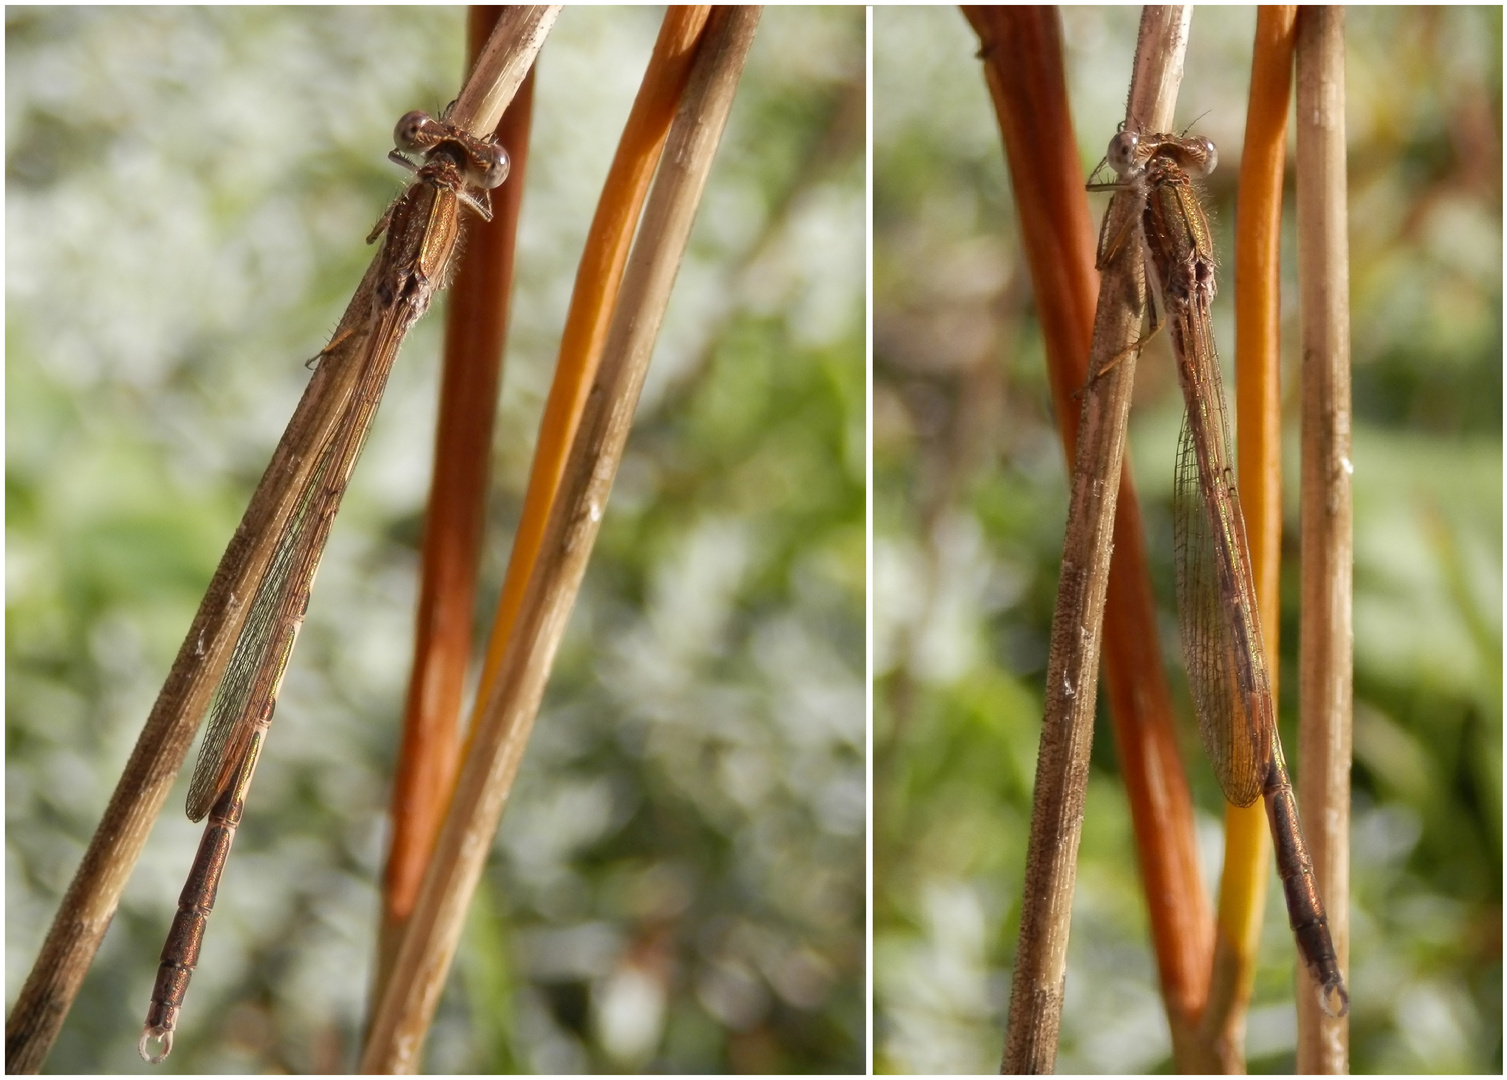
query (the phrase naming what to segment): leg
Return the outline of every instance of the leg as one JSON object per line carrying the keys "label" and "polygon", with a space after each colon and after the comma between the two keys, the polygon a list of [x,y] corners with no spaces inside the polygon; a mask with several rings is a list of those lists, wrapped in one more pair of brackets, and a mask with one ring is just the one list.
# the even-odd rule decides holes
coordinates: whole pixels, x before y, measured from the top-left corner
{"label": "leg", "polygon": [[1085,387],[1074,393],[1075,400],[1080,397],[1085,389],[1111,370],[1133,352],[1138,352],[1158,335],[1164,328],[1164,322],[1158,319],[1155,302],[1148,297],[1148,318],[1151,326],[1146,334],[1138,338],[1106,362],[1097,370],[1090,373]]}

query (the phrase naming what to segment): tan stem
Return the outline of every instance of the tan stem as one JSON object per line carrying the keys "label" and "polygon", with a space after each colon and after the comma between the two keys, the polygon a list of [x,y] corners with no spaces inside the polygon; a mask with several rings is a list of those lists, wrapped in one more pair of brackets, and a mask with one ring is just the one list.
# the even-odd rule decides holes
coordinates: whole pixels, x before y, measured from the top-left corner
{"label": "tan stem", "polygon": [[[1092,735],[1103,615],[1134,368],[1137,339],[1146,301],[1141,250],[1127,243],[1103,266],[1087,387],[1083,399],[1063,558],[1051,637],[1042,738],[1038,759],[1019,933],[1002,1065],[1002,1072],[1049,1072],[1054,1068],[1064,989],[1068,936]],[[1187,8],[1147,8],[1143,14],[1127,110],[1127,127],[1139,131],[1164,131],[1170,128],[1190,20]],[[1120,200],[1131,196],[1117,193],[1110,214]]]}
{"label": "tan stem", "polygon": [[498,679],[464,764],[457,789],[386,992],[377,1010],[359,1068],[364,1072],[408,1072],[418,1069],[424,1038],[457,945],[467,909],[491,845],[604,513],[669,293],[758,20],[757,8],[718,8],[709,20],[626,273],[619,307],[548,524],[538,566],[530,582]]}
{"label": "tan stem", "polygon": [[[1300,536],[1302,599],[1299,629],[1299,794],[1311,852],[1342,973],[1348,974],[1349,829],[1353,659],[1352,582],[1353,553],[1349,293],[1345,130],[1344,11],[1338,7],[1313,7],[1299,12],[1297,44],[1297,194],[1302,382]],[[1340,1073],[1348,1071],[1349,1023],[1322,1013],[1309,974],[1299,965],[1297,1068],[1302,1072]]]}

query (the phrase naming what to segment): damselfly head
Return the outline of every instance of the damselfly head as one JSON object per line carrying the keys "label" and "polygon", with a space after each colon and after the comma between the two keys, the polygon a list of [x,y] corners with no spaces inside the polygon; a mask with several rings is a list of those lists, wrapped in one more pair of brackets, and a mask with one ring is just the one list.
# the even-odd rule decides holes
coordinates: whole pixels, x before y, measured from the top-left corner
{"label": "damselfly head", "polygon": [[446,143],[450,149],[448,156],[469,182],[485,190],[496,188],[505,182],[510,170],[510,159],[505,149],[496,143],[494,135],[479,139],[441,120],[437,121],[421,110],[413,110],[401,116],[394,129],[393,138],[398,154],[392,159],[413,171],[419,171],[419,166],[401,156],[405,153],[423,153],[432,160],[435,150]]}
{"label": "damselfly head", "polygon": [[1106,155],[1106,163],[1123,178],[1138,173],[1149,165],[1153,159],[1162,158],[1170,161],[1189,174],[1204,178],[1212,174],[1217,165],[1218,156],[1215,144],[1207,137],[1188,137],[1165,134],[1141,134],[1131,131],[1120,131],[1110,141]]}

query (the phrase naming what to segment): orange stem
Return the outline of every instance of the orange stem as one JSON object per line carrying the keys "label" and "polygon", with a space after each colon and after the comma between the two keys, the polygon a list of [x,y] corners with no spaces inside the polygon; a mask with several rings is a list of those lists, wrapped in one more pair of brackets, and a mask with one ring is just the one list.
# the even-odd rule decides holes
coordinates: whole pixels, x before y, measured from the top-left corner
{"label": "orange stem", "polygon": [[[470,657],[476,585],[483,534],[494,421],[501,380],[503,347],[509,318],[515,244],[528,152],[534,80],[531,71],[495,131],[512,159],[508,181],[492,195],[494,217],[490,223],[472,221],[449,299],[431,492],[424,533],[414,659],[392,801],[393,837],[384,879],[384,938],[411,913],[459,765],[461,715],[466,668]],[[472,7],[468,17],[468,53],[473,63],[498,19],[498,7]]]}
{"label": "orange stem", "polygon": [[[1273,696],[1278,690],[1279,594],[1281,528],[1280,368],[1280,229],[1296,8],[1264,6],[1258,10],[1246,130],[1241,160],[1235,242],[1237,479],[1245,521]],[[1269,829],[1263,805],[1259,802],[1245,808],[1225,806],[1226,851],[1221,883],[1211,1000],[1203,1026],[1227,1070],[1242,1070],[1244,1017],[1252,990],[1270,864]]]}
{"label": "orange stem", "polygon": [[526,496],[492,631],[476,701],[479,710],[489,697],[541,545],[547,521],[590,384],[602,352],[640,212],[688,77],[695,51],[710,10],[706,5],[669,8],[606,180],[581,261],[562,339],[555,378],[546,403]]}
{"label": "orange stem", "polygon": [[1280,621],[1278,607],[1281,532],[1280,362],[1280,232],[1296,6],[1259,7],[1245,138],[1242,154],[1236,221],[1235,263],[1238,479],[1275,695]]}

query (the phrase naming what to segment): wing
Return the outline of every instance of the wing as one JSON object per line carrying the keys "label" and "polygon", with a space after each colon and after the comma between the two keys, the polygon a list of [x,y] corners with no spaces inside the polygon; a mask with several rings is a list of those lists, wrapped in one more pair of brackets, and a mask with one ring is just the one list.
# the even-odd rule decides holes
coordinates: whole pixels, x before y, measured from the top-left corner
{"label": "wing", "polygon": [[207,814],[236,773],[257,729],[270,719],[291,645],[285,614],[294,598],[289,594],[299,586],[294,571],[301,539],[308,530],[314,493],[320,490],[328,461],[317,467],[302,501],[285,526],[266,571],[254,595],[246,619],[211,706],[210,717],[188,793],[186,808],[190,820],[199,821]]}
{"label": "wing", "polygon": [[[1269,683],[1265,689],[1265,705],[1254,682],[1265,682],[1264,657],[1251,661],[1240,656],[1236,621],[1245,617],[1235,607],[1239,595],[1234,560],[1245,556],[1243,524],[1236,533],[1222,517],[1214,485],[1226,483],[1219,448],[1208,447],[1200,454],[1197,419],[1185,418],[1178,450],[1174,499],[1174,528],[1179,621],[1189,681],[1203,745],[1227,799],[1238,806],[1249,806],[1261,794],[1270,761],[1272,732]],[[1202,418],[1217,421],[1211,408],[1205,405]],[[1239,539],[1240,555],[1231,554],[1234,539]],[[1228,505],[1238,514],[1238,505],[1231,496]],[[1244,558],[1244,572],[1248,575],[1249,559]]]}

